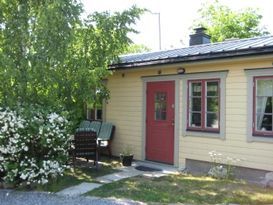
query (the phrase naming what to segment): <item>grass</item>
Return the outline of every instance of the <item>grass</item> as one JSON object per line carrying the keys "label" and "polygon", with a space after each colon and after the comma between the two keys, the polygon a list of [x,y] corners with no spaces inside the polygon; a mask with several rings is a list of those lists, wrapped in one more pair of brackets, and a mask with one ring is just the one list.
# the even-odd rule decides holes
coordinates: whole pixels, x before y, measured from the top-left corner
{"label": "grass", "polygon": [[[119,171],[116,168],[120,166],[119,162],[116,160],[109,160],[105,158],[103,158],[99,168],[100,169],[96,170],[92,162],[86,163],[86,161],[82,162],[78,160],[75,170],[73,168],[67,169],[64,173],[64,175],[50,180],[48,184],[42,185],[35,185],[31,188],[37,191],[57,192],[68,187],[77,185],[83,182],[96,182],[95,178],[105,175],[113,173]],[[20,187],[20,190],[24,190],[27,188],[23,187]]]}
{"label": "grass", "polygon": [[140,176],[105,185],[86,194],[89,195],[103,197],[129,198],[134,200],[146,202],[173,203],[207,204],[228,203],[251,204],[266,204],[273,203],[273,190],[265,189],[242,181],[230,180],[219,180],[208,177],[195,177],[188,175],[178,174],[180,175],[171,175],[158,178],[151,178]]}

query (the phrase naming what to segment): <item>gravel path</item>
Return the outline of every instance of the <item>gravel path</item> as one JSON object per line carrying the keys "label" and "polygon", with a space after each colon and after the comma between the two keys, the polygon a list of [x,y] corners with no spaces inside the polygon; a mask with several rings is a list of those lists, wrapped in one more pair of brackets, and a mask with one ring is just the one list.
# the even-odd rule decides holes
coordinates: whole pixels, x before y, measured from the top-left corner
{"label": "gravel path", "polygon": [[143,205],[144,203],[137,202],[129,200],[125,200],[115,199],[113,198],[107,199],[92,197],[85,197],[81,196],[75,197],[69,197],[59,196],[55,194],[42,192],[26,192],[7,190],[0,189],[0,205],[88,205],[92,204],[99,205]]}

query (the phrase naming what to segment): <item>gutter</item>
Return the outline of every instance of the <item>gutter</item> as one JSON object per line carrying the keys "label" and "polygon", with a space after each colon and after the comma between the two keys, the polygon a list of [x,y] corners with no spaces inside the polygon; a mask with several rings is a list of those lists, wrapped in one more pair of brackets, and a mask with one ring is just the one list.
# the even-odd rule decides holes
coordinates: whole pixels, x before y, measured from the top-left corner
{"label": "gutter", "polygon": [[159,59],[143,61],[124,63],[120,63],[109,65],[109,70],[119,70],[130,69],[134,69],[151,66],[164,65],[169,64],[184,63],[188,63],[196,61],[203,61],[221,59],[240,57],[250,56],[254,56],[268,54],[273,54],[273,46],[269,46],[271,47],[260,47],[252,49],[236,50],[230,51],[212,52],[204,54],[192,55],[188,55],[162,59]]}

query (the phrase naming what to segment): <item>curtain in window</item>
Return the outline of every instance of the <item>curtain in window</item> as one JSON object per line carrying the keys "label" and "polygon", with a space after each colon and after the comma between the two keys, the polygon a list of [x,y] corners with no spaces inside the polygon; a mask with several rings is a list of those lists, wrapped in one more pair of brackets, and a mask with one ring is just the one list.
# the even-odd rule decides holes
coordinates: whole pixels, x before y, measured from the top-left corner
{"label": "curtain in window", "polygon": [[270,79],[260,79],[256,81],[256,117],[257,115],[256,122],[256,129],[262,131],[267,130],[265,120],[266,122],[266,116],[272,116],[272,106],[273,86],[273,81]]}
{"label": "curtain in window", "polygon": [[264,114],[266,107],[267,97],[263,97],[261,100],[257,100],[258,103],[260,103],[256,106],[260,107],[261,111],[260,114],[258,111],[257,116],[257,130],[262,130],[262,124],[264,116]]}

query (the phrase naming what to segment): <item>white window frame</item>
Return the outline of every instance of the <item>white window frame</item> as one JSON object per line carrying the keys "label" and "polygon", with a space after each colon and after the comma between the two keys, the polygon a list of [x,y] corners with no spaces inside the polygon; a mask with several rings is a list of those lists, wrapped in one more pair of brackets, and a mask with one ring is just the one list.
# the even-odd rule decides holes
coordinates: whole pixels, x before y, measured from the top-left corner
{"label": "white window frame", "polygon": [[268,137],[258,136],[253,135],[253,110],[254,96],[253,92],[254,86],[254,77],[263,77],[272,76],[273,70],[273,68],[259,68],[257,69],[245,69],[245,73],[247,77],[247,119],[251,119],[252,120],[247,120],[247,142],[260,142],[273,143],[273,139],[272,137]]}

